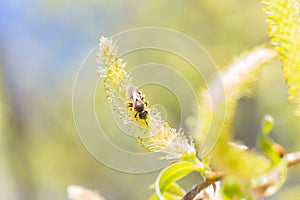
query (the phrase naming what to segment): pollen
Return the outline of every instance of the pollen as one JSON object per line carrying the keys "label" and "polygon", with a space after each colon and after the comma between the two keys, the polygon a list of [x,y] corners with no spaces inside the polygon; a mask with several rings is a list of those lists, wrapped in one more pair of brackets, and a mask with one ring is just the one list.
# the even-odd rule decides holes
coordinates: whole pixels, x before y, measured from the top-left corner
{"label": "pollen", "polygon": [[107,98],[112,105],[112,109],[120,122],[127,127],[127,131],[133,136],[137,138],[137,142],[148,152],[161,152],[165,153],[164,159],[179,159],[186,152],[190,150],[193,146],[181,131],[177,131],[169,126],[162,118],[159,112],[153,108],[149,107],[145,95],[132,84],[131,79],[125,69],[127,63],[123,63],[122,59],[117,57],[117,47],[115,42],[111,38],[109,39],[102,36],[100,39],[99,50],[97,54],[99,57],[97,58],[98,66],[97,70],[100,76],[103,80],[103,84]]}

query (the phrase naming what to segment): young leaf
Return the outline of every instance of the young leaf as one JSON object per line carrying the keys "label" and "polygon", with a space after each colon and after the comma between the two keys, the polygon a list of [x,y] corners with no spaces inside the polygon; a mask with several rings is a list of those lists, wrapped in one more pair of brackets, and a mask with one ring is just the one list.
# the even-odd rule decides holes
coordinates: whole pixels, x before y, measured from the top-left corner
{"label": "young leaf", "polygon": [[280,160],[280,155],[276,152],[274,148],[275,144],[268,136],[268,135],[271,130],[273,126],[274,122],[273,118],[269,115],[267,115],[266,117],[265,115],[264,121],[263,121],[260,133],[258,137],[258,142],[257,140],[258,145],[264,152],[268,157],[271,160],[272,164],[277,164]]}
{"label": "young leaf", "polygon": [[[163,197],[165,197],[167,199],[181,199],[183,195],[187,192],[182,188],[178,185],[178,184],[174,182],[175,183],[171,183],[168,187],[167,190],[163,193]],[[153,194],[150,198],[150,200],[159,200],[158,196],[155,194]]]}
{"label": "young leaf", "polygon": [[186,192],[184,189],[179,186],[180,185],[175,182],[174,182],[172,183],[168,186],[166,193],[167,192],[172,195],[175,196],[177,196],[182,197]]}
{"label": "young leaf", "polygon": [[190,173],[194,171],[200,172],[201,174],[202,170],[202,169],[190,162],[185,161],[181,161],[181,162],[176,163],[169,166],[163,170],[161,172],[157,178],[155,182],[155,189],[157,197],[161,200],[163,200],[167,198],[163,195],[165,191],[167,191],[172,184],[183,177]]}

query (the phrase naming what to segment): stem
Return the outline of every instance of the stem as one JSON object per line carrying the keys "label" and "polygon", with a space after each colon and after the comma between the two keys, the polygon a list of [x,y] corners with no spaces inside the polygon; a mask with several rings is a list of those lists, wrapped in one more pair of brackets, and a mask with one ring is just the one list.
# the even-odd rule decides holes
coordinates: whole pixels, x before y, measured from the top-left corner
{"label": "stem", "polygon": [[222,179],[224,175],[222,172],[212,172],[207,175],[205,181],[201,183],[196,186],[185,195],[182,199],[183,200],[193,200],[196,195],[203,190],[212,184],[213,184],[218,181]]}
{"label": "stem", "polygon": [[[183,200],[193,200],[196,195],[209,186],[220,180],[224,177],[224,173],[222,172],[210,172],[210,173],[206,175],[206,177],[204,181],[193,188],[181,199]],[[288,164],[289,167],[300,163],[300,152],[295,152],[293,153],[288,153],[284,155],[284,158],[287,160]]]}
{"label": "stem", "polygon": [[287,160],[288,164],[289,167],[300,163],[300,152],[295,152],[293,153],[289,153],[284,155],[284,158]]}

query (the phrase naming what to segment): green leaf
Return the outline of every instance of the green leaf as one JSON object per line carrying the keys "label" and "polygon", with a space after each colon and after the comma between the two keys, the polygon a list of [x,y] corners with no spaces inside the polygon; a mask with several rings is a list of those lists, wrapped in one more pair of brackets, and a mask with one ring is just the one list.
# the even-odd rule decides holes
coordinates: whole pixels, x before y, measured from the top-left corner
{"label": "green leaf", "polygon": [[156,194],[154,194],[148,199],[151,200],[159,200]]}
{"label": "green leaf", "polygon": [[166,192],[168,192],[168,193],[173,195],[176,196],[183,197],[181,196],[185,195],[186,191],[182,188],[181,189],[180,185],[175,182],[171,183],[168,187]]}
{"label": "green leaf", "polygon": [[272,128],[273,128],[274,122],[273,118],[269,115],[267,115],[266,117],[265,115],[262,125],[261,130],[258,137],[257,144],[268,157],[271,160],[272,164],[277,164],[280,160],[280,155],[276,152],[274,148],[273,148],[275,144],[274,141],[269,138],[268,135]]}
{"label": "green leaf", "polygon": [[[163,193],[163,196],[167,199],[181,199],[186,193],[187,192],[176,183],[174,182],[175,183],[171,183],[167,190]],[[158,196],[155,194],[153,194],[150,198],[150,200],[159,200]]]}
{"label": "green leaf", "polygon": [[267,135],[268,135],[271,130],[272,129],[275,122],[274,121],[273,117],[269,115],[266,115],[264,118],[262,129],[261,133],[266,136]]}
{"label": "green leaf", "polygon": [[175,182],[190,173],[194,171],[196,171],[200,173],[202,173],[202,169],[190,162],[184,161],[180,161],[182,162],[175,163],[169,166],[163,170],[161,172],[157,178],[155,182],[155,189],[157,197],[161,200],[168,199],[166,194],[165,193],[167,190],[169,194],[171,190],[173,194],[178,194],[178,189],[174,183]]}
{"label": "green leaf", "polygon": [[[165,199],[170,200],[179,200],[183,197],[178,196],[174,196],[171,194],[167,192],[166,192],[163,194]],[[149,200],[159,200],[158,196],[155,194],[153,194],[150,198]]]}

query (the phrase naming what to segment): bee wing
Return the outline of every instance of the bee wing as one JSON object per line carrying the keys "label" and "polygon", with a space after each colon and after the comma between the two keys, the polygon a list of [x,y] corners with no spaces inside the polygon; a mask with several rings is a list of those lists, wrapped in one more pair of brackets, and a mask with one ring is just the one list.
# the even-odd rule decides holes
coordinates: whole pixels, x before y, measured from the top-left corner
{"label": "bee wing", "polygon": [[132,86],[129,88],[129,94],[132,101],[141,101],[140,93],[138,89]]}

